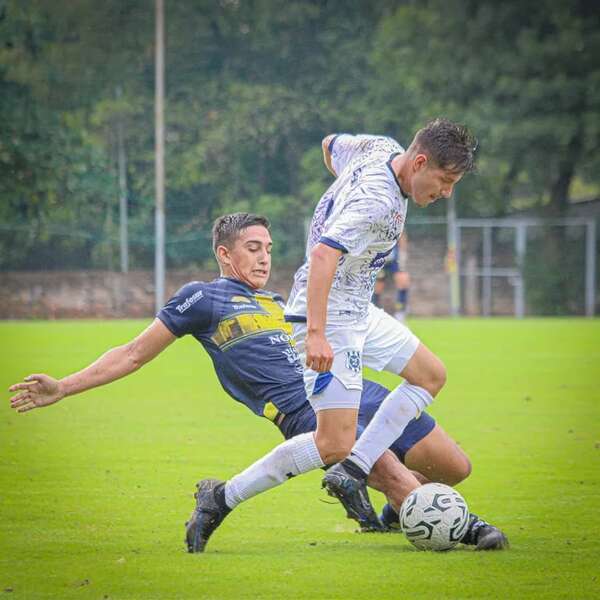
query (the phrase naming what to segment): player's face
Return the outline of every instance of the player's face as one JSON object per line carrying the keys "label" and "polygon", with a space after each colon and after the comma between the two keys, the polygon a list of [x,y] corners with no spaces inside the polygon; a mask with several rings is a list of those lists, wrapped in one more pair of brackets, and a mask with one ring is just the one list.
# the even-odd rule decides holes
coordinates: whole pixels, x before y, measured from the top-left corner
{"label": "player's face", "polygon": [[441,198],[450,198],[454,187],[462,177],[462,173],[454,173],[440,168],[427,159],[426,155],[418,155],[413,165],[413,174],[411,184],[411,196],[417,205],[424,207],[436,201]]}
{"label": "player's face", "polygon": [[263,288],[268,281],[270,274],[272,241],[268,230],[264,226],[256,225],[243,229],[234,244],[227,254],[228,264],[224,265],[224,274],[238,279],[254,289]]}

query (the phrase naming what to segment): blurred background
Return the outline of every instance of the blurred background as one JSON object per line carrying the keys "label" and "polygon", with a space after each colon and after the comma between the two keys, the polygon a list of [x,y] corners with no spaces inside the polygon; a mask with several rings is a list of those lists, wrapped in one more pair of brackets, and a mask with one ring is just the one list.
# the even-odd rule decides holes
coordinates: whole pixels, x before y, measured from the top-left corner
{"label": "blurred background", "polygon": [[[212,219],[232,210],[265,213],[273,221],[274,271],[271,288],[286,293],[303,256],[307,222],[318,199],[332,180],[322,164],[320,140],[331,132],[379,133],[393,136],[404,146],[427,120],[441,115],[467,124],[479,138],[478,171],[461,181],[452,204],[442,201],[424,211],[411,204],[408,219],[411,315],[593,315],[598,307],[598,247],[596,231],[600,215],[600,10],[597,2],[580,0],[494,1],[483,0],[379,1],[339,0],[166,0],[164,4],[165,52],[165,250],[167,295],[190,279],[213,278],[217,273],[209,240]],[[155,3],[150,0],[0,0],[0,318],[148,317],[154,313],[155,207]],[[393,290],[389,288],[383,304],[392,302]]]}

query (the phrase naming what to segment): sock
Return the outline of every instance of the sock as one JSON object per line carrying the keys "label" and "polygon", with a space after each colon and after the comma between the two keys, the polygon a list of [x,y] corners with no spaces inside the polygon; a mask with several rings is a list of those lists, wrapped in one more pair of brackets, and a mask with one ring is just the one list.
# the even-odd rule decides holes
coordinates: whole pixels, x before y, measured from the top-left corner
{"label": "sock", "polygon": [[424,388],[404,382],[393,390],[383,401],[370,423],[355,444],[348,459],[356,463],[361,469],[367,473],[371,471],[373,465],[383,453],[403,432],[408,423],[433,402],[433,397]]}
{"label": "sock", "polygon": [[469,545],[476,545],[478,541],[478,537],[481,527],[482,527],[488,524],[485,521],[481,519],[475,514],[471,513],[469,516],[469,523],[467,527],[466,531],[462,539],[461,538],[461,543]]}
{"label": "sock", "polygon": [[361,469],[357,464],[353,462],[348,458],[345,458],[341,463],[350,474],[351,475],[356,478],[366,480],[368,475],[368,474]]}
{"label": "sock", "polygon": [[294,476],[324,466],[314,439],[314,434],[310,432],[296,436],[282,443],[241,473],[230,479],[225,486],[225,500],[228,507],[233,509],[242,502],[262,492],[277,486]]}
{"label": "sock", "polygon": [[395,307],[396,312],[406,312],[408,293],[408,289],[397,289],[397,297]]}
{"label": "sock", "polygon": [[399,524],[399,515],[393,508],[389,503],[386,503],[382,510],[382,514],[381,519],[383,523],[389,527],[393,525]]}
{"label": "sock", "polygon": [[215,499],[219,505],[224,514],[227,515],[232,510],[227,504],[225,496],[225,483],[222,483],[214,488],[214,493]]}

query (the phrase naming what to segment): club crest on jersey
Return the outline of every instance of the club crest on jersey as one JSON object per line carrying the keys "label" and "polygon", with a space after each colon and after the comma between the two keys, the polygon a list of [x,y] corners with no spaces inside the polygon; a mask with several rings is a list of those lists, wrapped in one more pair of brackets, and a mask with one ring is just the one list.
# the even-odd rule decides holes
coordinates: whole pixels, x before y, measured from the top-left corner
{"label": "club crest on jersey", "polygon": [[346,351],[346,367],[355,373],[360,373],[361,369],[361,360],[359,351]]}

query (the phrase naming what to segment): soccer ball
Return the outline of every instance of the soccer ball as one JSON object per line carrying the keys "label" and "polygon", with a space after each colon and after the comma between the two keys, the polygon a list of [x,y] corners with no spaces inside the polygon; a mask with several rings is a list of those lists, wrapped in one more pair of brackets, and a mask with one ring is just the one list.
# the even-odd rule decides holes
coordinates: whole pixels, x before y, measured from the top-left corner
{"label": "soccer ball", "polygon": [[400,527],[409,541],[418,549],[442,551],[451,549],[458,543],[466,532],[469,520],[469,512],[466,502],[459,493],[449,486],[439,483],[430,483],[417,488],[406,497],[400,509],[399,516]]}

